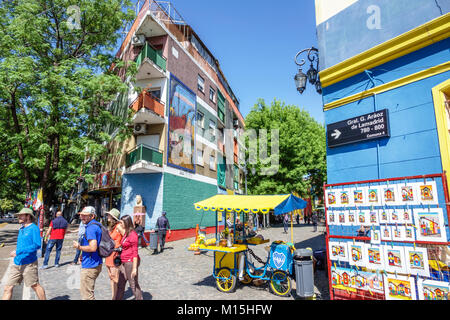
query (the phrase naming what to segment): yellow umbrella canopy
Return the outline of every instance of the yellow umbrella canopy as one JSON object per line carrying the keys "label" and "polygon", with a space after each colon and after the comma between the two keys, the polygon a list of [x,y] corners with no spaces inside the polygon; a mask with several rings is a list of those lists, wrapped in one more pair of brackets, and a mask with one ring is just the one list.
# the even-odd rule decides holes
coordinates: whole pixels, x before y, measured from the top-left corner
{"label": "yellow umbrella canopy", "polygon": [[194,204],[196,210],[213,211],[221,211],[250,212],[256,213],[260,212],[265,214],[272,210],[288,198],[290,194],[284,195],[216,195],[210,198],[198,202]]}

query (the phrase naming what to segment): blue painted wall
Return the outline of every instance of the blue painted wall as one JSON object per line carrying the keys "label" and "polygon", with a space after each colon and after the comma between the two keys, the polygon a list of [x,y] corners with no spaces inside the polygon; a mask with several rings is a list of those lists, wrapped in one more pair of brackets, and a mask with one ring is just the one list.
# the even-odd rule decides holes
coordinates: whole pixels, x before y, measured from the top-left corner
{"label": "blue painted wall", "polygon": [[143,204],[146,208],[147,215],[145,221],[145,229],[148,230],[154,228],[157,218],[162,214],[163,192],[163,174],[154,173],[156,174],[127,174],[123,175],[122,182],[121,214],[122,215],[128,214],[132,216],[136,198],[137,195],[141,195],[143,200]]}
{"label": "blue painted wall", "polygon": [[[320,69],[322,70],[330,67],[371,48],[419,26],[446,13],[450,12],[450,1],[446,0],[360,0],[341,11],[326,21],[317,26],[318,44],[320,59]],[[379,8],[380,28],[369,29],[367,22],[373,15],[372,11],[367,11],[371,5],[375,5]]]}

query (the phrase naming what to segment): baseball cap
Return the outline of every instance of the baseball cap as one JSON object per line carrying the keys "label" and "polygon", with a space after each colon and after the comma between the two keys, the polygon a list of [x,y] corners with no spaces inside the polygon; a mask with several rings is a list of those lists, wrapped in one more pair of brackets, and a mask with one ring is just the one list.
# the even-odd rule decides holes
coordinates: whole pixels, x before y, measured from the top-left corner
{"label": "baseball cap", "polygon": [[112,210],[106,212],[106,213],[111,215],[114,219],[119,220],[120,215],[120,211],[118,209],[115,208],[111,209]]}
{"label": "baseball cap", "polygon": [[90,206],[87,206],[83,208],[83,210],[78,214],[82,215],[82,214],[86,215],[91,214],[96,215],[96,212],[94,207]]}

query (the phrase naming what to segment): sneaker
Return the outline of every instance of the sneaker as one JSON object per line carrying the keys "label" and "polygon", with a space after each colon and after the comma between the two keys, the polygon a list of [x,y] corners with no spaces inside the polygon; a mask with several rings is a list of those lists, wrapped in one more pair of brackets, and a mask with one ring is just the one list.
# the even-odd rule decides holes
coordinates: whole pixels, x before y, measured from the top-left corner
{"label": "sneaker", "polygon": [[55,268],[59,268],[60,266],[61,265],[57,264],[56,263]]}
{"label": "sneaker", "polygon": [[49,268],[48,265],[42,265],[40,269],[48,269]]}

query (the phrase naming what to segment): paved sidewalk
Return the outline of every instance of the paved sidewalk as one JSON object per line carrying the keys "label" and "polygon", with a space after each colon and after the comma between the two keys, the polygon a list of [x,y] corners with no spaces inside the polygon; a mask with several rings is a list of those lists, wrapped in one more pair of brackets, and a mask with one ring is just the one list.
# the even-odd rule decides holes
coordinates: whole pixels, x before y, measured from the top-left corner
{"label": "paved sidewalk", "polygon": [[[194,242],[194,238],[190,238],[167,243],[164,253],[151,256],[152,250],[140,248],[141,264],[139,270],[139,281],[145,300],[197,300],[201,299],[224,300],[239,300],[243,299],[250,300],[295,300],[295,281],[292,282],[293,296],[286,298],[279,297],[271,293],[267,285],[258,287],[252,285],[248,286],[238,285],[235,293],[223,293],[217,290],[212,274],[213,264],[213,254],[209,252],[196,255],[191,251],[186,250]],[[66,237],[60,262],[61,267],[57,268],[53,267],[54,257],[54,252],[50,255],[49,269],[39,271],[40,282],[46,291],[47,299],[58,300],[80,300],[79,283],[80,266],[71,265],[75,252],[71,247],[72,239],[76,239],[76,233],[69,233]],[[306,248],[319,249],[325,247],[324,227],[319,227],[318,232],[313,232],[313,227],[308,225],[294,225],[294,242],[296,248]],[[109,300],[111,296],[110,283],[105,266],[96,283],[95,292],[96,300]],[[329,299],[327,274],[325,270],[316,270],[315,277],[315,292],[318,300],[325,300]],[[292,235],[283,233],[283,227],[279,225],[259,232],[265,239],[290,241]],[[0,279],[2,279],[7,267],[9,260],[5,255],[14,249],[14,240],[8,240],[8,245],[0,249]],[[14,231],[17,235],[18,225],[11,225],[0,229],[0,243],[10,237],[14,238]],[[267,256],[267,252],[264,248],[267,244],[251,247],[256,255],[265,260]],[[26,287],[21,298],[35,299],[34,292],[29,293]],[[133,299],[131,290],[127,288],[124,299]],[[0,294],[3,294],[3,284],[0,283]],[[41,266],[43,259],[39,257],[39,266]],[[20,294],[15,294],[19,300]],[[215,237],[211,234],[207,238]]]}

